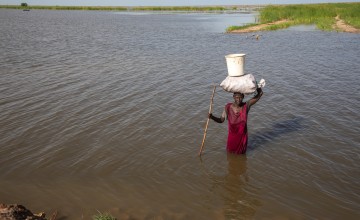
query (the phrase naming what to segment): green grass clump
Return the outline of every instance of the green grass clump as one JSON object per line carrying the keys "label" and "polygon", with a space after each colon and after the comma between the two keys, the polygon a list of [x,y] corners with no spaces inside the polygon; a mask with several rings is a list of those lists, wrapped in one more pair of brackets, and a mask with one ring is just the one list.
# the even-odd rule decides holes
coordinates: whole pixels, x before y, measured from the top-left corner
{"label": "green grass clump", "polygon": [[[330,4],[317,4],[295,5],[268,6],[260,11],[260,21],[264,23],[273,22],[279,20],[285,19],[290,20],[293,22],[291,25],[303,24],[315,24],[319,29],[324,30],[331,30],[333,25],[335,24],[335,17],[338,15],[347,23],[356,27],[360,28],[360,3],[334,3]],[[281,24],[279,28],[284,27]],[[276,29],[275,25],[272,29]]]}
{"label": "green grass clump", "polygon": [[337,9],[337,13],[338,13],[341,19],[342,19],[348,24],[357,28],[360,28],[360,3],[356,3],[348,5],[344,3],[344,4],[338,6],[342,6]]}
{"label": "green grass clump", "polygon": [[310,23],[314,21],[320,17],[328,17],[333,18],[336,16],[336,12],[333,10],[328,10],[333,8],[333,4],[315,4],[313,5],[298,5],[276,6],[269,6],[264,8],[260,13],[260,20],[266,23],[284,19],[295,20],[302,20],[303,22]]}
{"label": "green grass clump", "polygon": [[259,24],[253,23],[255,24],[249,24],[242,26],[231,26],[226,29],[226,32],[230,32],[236,30],[240,30],[248,28],[253,26],[257,26]]}
{"label": "green grass clump", "polygon": [[285,23],[271,25],[264,28],[261,30],[273,30],[284,29],[289,27],[294,24],[292,23],[294,22],[283,22]]}
{"label": "green grass clump", "polygon": [[107,213],[102,213],[98,211],[100,213],[98,214],[93,216],[93,220],[116,220],[116,218]]}

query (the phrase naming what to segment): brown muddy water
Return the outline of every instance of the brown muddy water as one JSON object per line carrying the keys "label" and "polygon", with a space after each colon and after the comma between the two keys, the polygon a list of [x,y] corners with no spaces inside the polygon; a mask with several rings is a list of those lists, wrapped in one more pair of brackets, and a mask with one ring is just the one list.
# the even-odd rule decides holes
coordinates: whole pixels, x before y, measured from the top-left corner
{"label": "brown muddy water", "polygon": [[[257,41],[252,34],[223,34],[227,26],[250,22],[253,18],[248,15],[152,14],[76,11],[40,11],[0,10],[0,75],[0,202],[22,204],[33,211],[51,213],[58,209],[58,219],[89,219],[98,212],[108,212],[119,219],[360,219],[360,118],[359,113],[360,35],[318,31],[312,27],[259,33],[261,38]],[[201,142],[212,90],[211,83],[219,83],[228,75],[224,56],[231,53],[247,53],[245,71],[254,74],[257,79],[264,78],[268,81],[262,99],[251,109],[249,117],[249,150],[244,156],[227,155],[225,150],[227,125],[210,122],[203,157],[197,156]],[[218,88],[214,100],[214,114],[219,116],[225,104],[232,101],[232,95]]]}

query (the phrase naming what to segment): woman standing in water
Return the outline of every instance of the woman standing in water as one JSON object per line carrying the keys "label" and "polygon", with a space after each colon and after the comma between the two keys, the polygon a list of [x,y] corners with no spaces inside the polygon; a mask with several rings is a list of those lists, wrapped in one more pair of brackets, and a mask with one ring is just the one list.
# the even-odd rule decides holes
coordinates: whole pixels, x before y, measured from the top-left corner
{"label": "woman standing in water", "polygon": [[233,93],[234,102],[226,104],[223,112],[220,118],[213,116],[210,112],[209,118],[219,123],[223,123],[227,117],[228,123],[228,128],[227,151],[230,153],[241,154],[245,154],[247,149],[248,136],[247,127],[247,116],[251,106],[255,104],[260,98],[263,94],[262,88],[257,88],[257,95],[248,101],[243,103],[244,94],[240,93]]}

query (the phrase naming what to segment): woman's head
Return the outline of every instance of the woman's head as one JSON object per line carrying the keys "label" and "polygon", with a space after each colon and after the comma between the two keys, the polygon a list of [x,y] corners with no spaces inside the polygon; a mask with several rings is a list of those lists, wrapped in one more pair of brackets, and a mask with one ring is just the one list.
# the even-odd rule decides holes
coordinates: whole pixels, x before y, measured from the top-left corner
{"label": "woman's head", "polygon": [[242,101],[244,98],[244,94],[243,93],[235,92],[233,95],[233,96],[235,103],[239,105]]}

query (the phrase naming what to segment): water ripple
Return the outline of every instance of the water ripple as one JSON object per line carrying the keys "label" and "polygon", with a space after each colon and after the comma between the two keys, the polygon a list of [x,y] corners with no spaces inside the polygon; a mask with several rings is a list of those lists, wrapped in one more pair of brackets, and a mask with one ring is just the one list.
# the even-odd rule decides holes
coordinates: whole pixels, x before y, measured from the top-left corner
{"label": "water ripple", "polygon": [[[113,211],[119,215],[123,212],[143,220],[155,216],[177,218],[209,219],[242,216],[249,218],[268,218],[276,213],[285,218],[352,218],[359,215],[359,203],[358,173],[360,119],[358,113],[360,102],[353,84],[358,82],[359,68],[359,35],[316,31],[300,31],[296,29],[262,33],[262,38],[256,42],[250,35],[226,35],[211,23],[222,16],[156,14],[140,16],[125,13],[34,10],[26,14],[19,10],[1,10],[0,57],[1,72],[0,89],[0,173],[3,202],[24,201],[41,210],[50,203],[63,210],[66,215],[74,217],[85,199],[93,209],[114,207]],[[239,52],[247,53],[246,70],[268,81],[263,97],[249,112],[249,149],[246,157],[228,157],[225,152],[227,125],[210,122],[203,157],[197,157],[207,116],[213,83],[218,84],[226,77],[227,72],[224,55]],[[214,115],[220,115],[225,104],[232,101],[232,95],[218,87],[214,100]],[[44,197],[35,200],[38,190],[45,190]],[[74,204],[74,209],[64,206],[69,203]],[[86,210],[85,215],[91,216],[91,210]]]}

